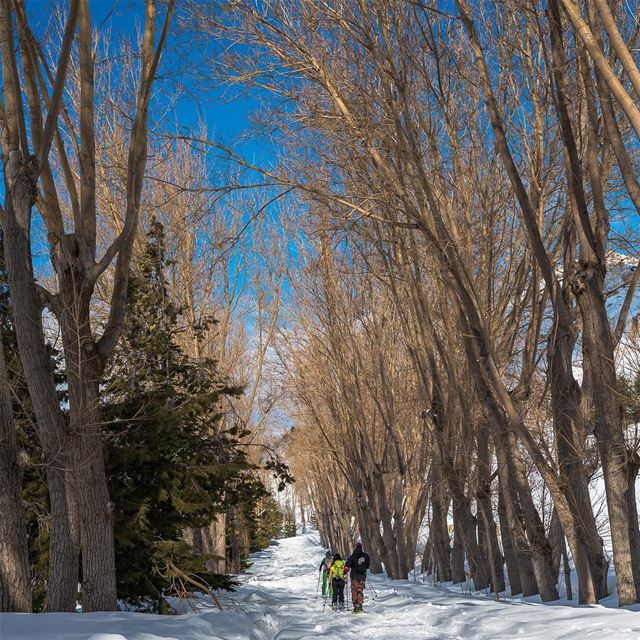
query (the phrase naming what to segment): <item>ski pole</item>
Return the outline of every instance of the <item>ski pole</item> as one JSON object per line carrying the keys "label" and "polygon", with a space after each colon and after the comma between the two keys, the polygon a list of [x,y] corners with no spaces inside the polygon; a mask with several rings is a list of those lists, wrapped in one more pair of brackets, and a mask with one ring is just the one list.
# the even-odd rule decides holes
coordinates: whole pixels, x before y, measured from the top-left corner
{"label": "ski pole", "polygon": [[316,587],[315,599],[317,599],[319,591],[320,581],[322,576],[322,572],[319,572],[318,576],[317,589]]}
{"label": "ski pole", "polygon": [[328,594],[332,592],[329,590],[331,589],[327,588],[327,591],[323,597],[323,607],[322,611],[324,614],[324,610],[325,611],[328,598]]}

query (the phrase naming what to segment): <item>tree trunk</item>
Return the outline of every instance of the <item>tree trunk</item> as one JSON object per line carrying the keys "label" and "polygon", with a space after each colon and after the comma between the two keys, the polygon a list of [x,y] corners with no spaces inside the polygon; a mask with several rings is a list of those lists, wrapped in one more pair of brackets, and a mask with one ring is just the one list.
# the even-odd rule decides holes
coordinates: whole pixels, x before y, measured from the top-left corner
{"label": "tree trunk", "polygon": [[3,223],[5,256],[12,298],[14,322],[19,353],[37,424],[39,437],[42,447],[50,498],[51,521],[47,591],[47,611],[75,611],[78,579],[78,530],[75,515],[75,501],[72,488],[70,447],[69,437],[61,409],[53,376],[51,360],[45,343],[42,322],[42,308],[34,280],[31,261],[30,232],[30,218],[36,192],[36,179],[27,167],[22,167],[13,184],[10,168],[5,167],[5,201]]}
{"label": "tree trunk", "polygon": [[[627,465],[628,484],[627,501],[629,512],[629,535],[632,545],[632,560],[633,564],[632,569],[635,575],[640,575],[640,542],[638,534],[638,514],[635,483],[640,467],[640,461],[636,452],[630,451],[628,457],[629,461]],[[607,571],[604,571],[604,578],[605,583],[604,588],[606,590]]]}
{"label": "tree trunk", "polygon": [[399,475],[392,479],[393,516],[392,520],[393,532],[396,553],[397,571],[398,579],[408,579],[409,573],[414,567],[415,549],[414,531],[410,530],[408,509],[409,501],[403,490],[405,485],[403,478]]}
{"label": "tree trunk", "polygon": [[560,566],[562,559],[563,548],[565,544],[565,538],[563,529],[556,509],[554,507],[549,527],[548,539],[552,550],[552,560],[554,575],[557,584],[559,581]]}
{"label": "tree trunk", "polygon": [[363,504],[363,497],[368,488],[363,486],[356,494],[356,502],[358,510],[358,517],[359,529],[362,540],[363,547],[369,549],[371,566],[370,567],[371,572],[376,574],[383,572],[382,559],[385,555],[384,542],[380,534],[379,527],[379,521],[367,504]]}
{"label": "tree trunk", "polygon": [[0,330],[0,488],[0,512],[2,516],[0,520],[0,612],[31,612],[32,606],[29,562],[25,519],[21,491],[21,474],[18,462],[18,454],[10,390],[5,361],[3,339]]}
{"label": "tree trunk", "polygon": [[218,514],[217,518],[207,527],[194,527],[189,529],[184,532],[184,538],[193,548],[194,552],[201,555],[214,555],[220,559],[214,560],[207,560],[206,565],[207,569],[214,573],[222,574],[226,573],[226,545],[224,529],[220,535],[220,530],[224,525],[224,514]]}
{"label": "tree trunk", "polygon": [[566,592],[565,596],[569,601],[573,600],[573,592],[571,580],[571,569],[569,563],[566,541],[563,537],[562,546],[562,554],[563,568],[565,587]]}
{"label": "tree trunk", "polygon": [[486,563],[489,569],[490,582],[488,586],[495,595],[496,600],[499,600],[499,594],[505,590],[503,563],[503,559],[497,541],[497,535],[494,541],[490,535],[490,525],[494,525],[494,534],[495,532],[495,522],[488,523],[484,510],[478,513],[477,530],[478,542]]}
{"label": "tree trunk", "polygon": [[512,541],[514,556],[519,574],[516,584],[525,597],[538,594],[538,587],[533,563],[531,550],[522,519],[518,490],[515,482],[512,457],[509,450],[509,441],[504,433],[500,432],[494,427],[493,439],[497,457],[501,496],[504,509],[504,515],[508,525],[508,534]]}
{"label": "tree trunk", "polygon": [[381,509],[381,526],[385,552],[382,559],[388,577],[392,579],[402,579],[400,572],[398,560],[398,552],[396,548],[396,541],[392,533],[391,516],[390,512]]}
{"label": "tree trunk", "polygon": [[436,561],[434,560],[432,536],[433,535],[429,534],[424,547],[421,558],[421,573],[425,575],[429,575],[430,573],[435,572]]}
{"label": "tree trunk", "polygon": [[195,553],[199,554],[203,554],[203,547],[202,528],[189,528],[183,532],[183,539],[190,545],[191,545]]}
{"label": "tree trunk", "polygon": [[215,572],[222,574],[226,573],[226,529],[225,525],[226,517],[225,513],[219,513],[208,528],[209,536],[211,542],[211,546],[208,553],[218,556],[218,560],[211,561],[209,569]]}
{"label": "tree trunk", "polygon": [[97,356],[89,319],[89,303],[86,297],[92,294],[80,287],[84,279],[77,274],[61,273],[60,267],[58,275],[61,286],[61,298],[58,316],[64,348],[69,396],[70,427],[74,444],[74,468],[79,519],[82,577],[82,604],[84,612],[103,611],[114,611],[118,609],[116,588],[115,549],[113,526],[113,505],[109,497],[102,447],[102,422],[99,401],[99,383],[103,365]]}
{"label": "tree trunk", "polygon": [[478,504],[480,519],[478,523],[480,546],[486,559],[486,563],[490,570],[491,582],[492,589],[496,594],[505,591],[503,559],[499,546],[496,528],[491,508],[490,496],[482,497],[482,506],[479,499]]}
{"label": "tree trunk", "polygon": [[447,446],[445,435],[446,428],[450,426],[442,410],[442,403],[438,389],[434,389],[432,402],[435,412],[433,417],[434,425],[434,461],[447,481],[452,498],[455,530],[460,532],[460,540],[463,545],[467,560],[470,574],[474,581],[476,591],[486,588],[490,581],[490,573],[486,561],[478,544],[475,519],[471,512],[470,505],[470,498],[465,493],[465,479],[455,467],[453,457]]}
{"label": "tree trunk", "polygon": [[[100,414],[97,404],[97,389],[91,391],[89,387],[94,385],[87,384],[86,390],[91,392],[86,398],[93,404],[93,412],[88,408],[79,415],[71,410],[71,423],[76,442],[76,455],[75,468],[77,487],[78,511],[80,522],[80,531],[82,574],[82,604],[84,612],[101,611],[114,611],[118,609],[116,587],[115,558],[115,548],[113,526],[113,504],[109,497],[100,436]],[[70,399],[74,395],[70,387]]]}
{"label": "tree trunk", "polygon": [[453,514],[454,524],[453,548],[451,557],[452,577],[453,584],[457,584],[466,582],[466,576],[464,563],[465,555],[460,530],[456,518],[456,512],[455,509]]}
{"label": "tree trunk", "polygon": [[585,431],[581,423],[582,418],[580,390],[573,376],[571,361],[574,341],[568,330],[564,330],[557,321],[550,347],[550,367],[552,410],[558,460],[559,477],[570,509],[573,513],[574,532],[568,532],[579,582],[579,603],[584,604],[594,604],[606,595],[606,578],[607,564],[604,557],[602,540],[598,532],[590,498],[582,448]]}
{"label": "tree trunk", "polygon": [[[387,488],[386,488],[383,474],[377,471],[374,474],[374,495],[378,504],[379,523],[381,524],[384,553],[383,560],[388,577],[392,579],[406,579],[408,575],[403,575],[403,571],[399,561],[399,551],[394,534],[394,530],[392,522],[392,514],[388,506],[386,495]],[[395,514],[396,517],[401,517],[401,514]]]}
{"label": "tree trunk", "polygon": [[620,408],[617,396],[617,382],[612,337],[601,287],[595,282],[596,276],[592,276],[583,292],[577,296],[584,325],[584,336],[585,352],[591,363],[593,404],[595,416],[594,427],[601,461],[606,492],[614,561],[620,606],[627,606],[637,602],[640,595],[640,577],[635,570],[639,565],[638,523],[632,520],[629,505],[629,477],[626,470],[627,452],[622,429]]}
{"label": "tree trunk", "polygon": [[236,507],[231,507],[229,512],[228,525],[230,527],[229,536],[230,543],[229,546],[229,565],[230,573],[236,575],[240,573],[241,569],[241,549],[240,526],[239,518]]}
{"label": "tree trunk", "polygon": [[476,521],[470,510],[468,498],[462,500],[453,495],[453,507],[455,524],[456,530],[460,529],[461,539],[469,567],[470,574],[474,582],[475,590],[481,590],[488,587],[490,580],[490,572],[486,561],[479,546],[476,534]]}
{"label": "tree trunk", "polygon": [[491,471],[489,455],[489,435],[488,430],[484,424],[479,430],[477,441],[477,462],[478,484],[476,494],[476,501],[480,518],[479,527],[479,538],[482,530],[482,542],[481,546],[491,571],[492,586],[495,593],[499,593],[505,590],[503,559],[499,547],[497,532],[492,508],[491,493]]}
{"label": "tree trunk", "polygon": [[449,501],[448,497],[443,499],[446,494],[443,485],[442,479],[436,478],[432,486],[432,496],[431,500],[432,510],[432,514],[430,532],[430,537],[433,555],[438,568],[439,581],[448,582],[452,580],[451,571],[450,546],[447,519]]}
{"label": "tree trunk", "polygon": [[522,456],[517,446],[516,435],[510,431],[507,436],[513,467],[515,483],[518,491],[518,497],[522,511],[523,522],[532,553],[532,561],[539,591],[543,601],[553,601],[559,598],[553,576],[553,566],[550,546],[546,537],[543,523],[540,517],[532,497]]}
{"label": "tree trunk", "polygon": [[[522,593],[522,589],[520,575],[520,569],[517,555],[515,551],[509,524],[506,514],[506,508],[504,503],[503,490],[500,485],[498,496],[498,514],[500,526],[500,534],[502,542],[502,546],[506,564],[511,597]],[[531,566],[531,574],[533,577],[533,571]]]}

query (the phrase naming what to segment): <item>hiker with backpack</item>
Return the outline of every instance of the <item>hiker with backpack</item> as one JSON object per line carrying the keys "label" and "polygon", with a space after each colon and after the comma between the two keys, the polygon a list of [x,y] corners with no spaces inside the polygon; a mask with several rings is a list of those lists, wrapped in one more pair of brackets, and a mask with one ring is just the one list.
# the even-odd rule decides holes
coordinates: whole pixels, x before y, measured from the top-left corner
{"label": "hiker with backpack", "polygon": [[352,554],[348,559],[345,565],[350,576],[351,580],[351,594],[354,613],[363,613],[364,593],[366,578],[366,573],[370,566],[370,558],[368,554],[363,551],[362,544],[358,542],[356,545]]}
{"label": "hiker with backpack", "polygon": [[344,610],[344,592],[346,581],[346,574],[345,563],[341,558],[340,554],[336,553],[333,558],[329,574],[329,583],[331,584],[332,592],[332,609]]}
{"label": "hiker with backpack", "polygon": [[319,570],[322,574],[322,596],[325,597],[332,594],[331,585],[329,578],[329,574],[332,562],[332,556],[331,551],[327,551],[325,557],[322,561],[320,565]]}

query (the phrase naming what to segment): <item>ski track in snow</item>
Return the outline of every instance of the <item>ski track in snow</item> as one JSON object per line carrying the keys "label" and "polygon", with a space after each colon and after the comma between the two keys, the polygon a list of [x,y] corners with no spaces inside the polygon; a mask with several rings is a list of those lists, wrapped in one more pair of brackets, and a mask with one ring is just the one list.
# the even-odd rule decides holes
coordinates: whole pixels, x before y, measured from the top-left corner
{"label": "ski track in snow", "polygon": [[452,590],[442,591],[420,582],[390,580],[378,577],[368,578],[378,595],[374,601],[371,587],[365,590],[365,615],[331,611],[328,602],[324,612],[322,596],[316,597],[319,564],[324,554],[318,543],[317,535],[312,533],[283,540],[252,556],[253,565],[241,577],[242,585],[233,598],[237,605],[221,612],[206,605],[199,604],[199,612],[175,616],[163,616],[123,612],[86,614],[0,614],[0,640],[306,640],[314,638],[354,640],[640,640],[640,612],[610,609],[600,606],[583,607],[537,604],[516,600],[497,603],[483,595],[459,595]]}

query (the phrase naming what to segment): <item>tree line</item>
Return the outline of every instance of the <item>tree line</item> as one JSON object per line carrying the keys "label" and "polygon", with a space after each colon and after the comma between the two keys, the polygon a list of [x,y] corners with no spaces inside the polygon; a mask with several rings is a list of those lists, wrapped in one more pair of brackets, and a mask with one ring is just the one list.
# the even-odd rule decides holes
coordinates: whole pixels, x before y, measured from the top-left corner
{"label": "tree line", "polygon": [[[286,160],[268,175],[296,193],[297,265],[291,268],[293,306],[279,340],[280,365],[297,423],[286,440],[300,498],[314,511],[325,544],[345,551],[358,535],[373,554],[372,567],[404,579],[413,567],[422,521],[429,522],[422,567],[441,581],[472,579],[476,589],[504,590],[506,572],[512,592],[557,600],[560,567],[577,572],[579,602],[594,603],[606,596],[609,565],[613,564],[620,606],[640,602],[640,542],[635,487],[638,470],[636,289],[638,281],[637,215],[640,211],[638,160],[640,77],[637,64],[638,18],[635,4],[566,0],[438,3],[391,0],[288,3],[275,0],[258,4],[238,2],[222,17],[200,19],[203,27],[235,44],[223,65],[235,83],[256,83],[280,98],[263,119],[277,124]],[[596,484],[604,487],[605,525],[591,496]]]}

